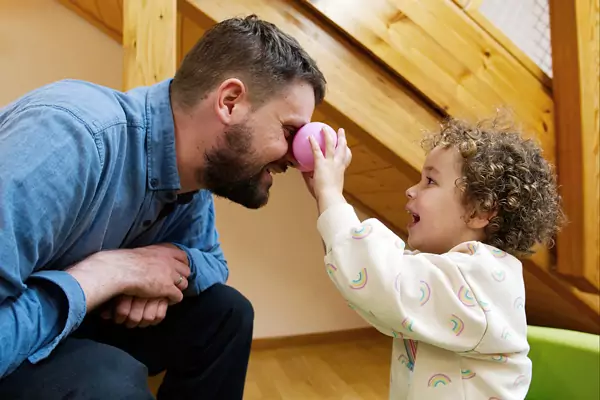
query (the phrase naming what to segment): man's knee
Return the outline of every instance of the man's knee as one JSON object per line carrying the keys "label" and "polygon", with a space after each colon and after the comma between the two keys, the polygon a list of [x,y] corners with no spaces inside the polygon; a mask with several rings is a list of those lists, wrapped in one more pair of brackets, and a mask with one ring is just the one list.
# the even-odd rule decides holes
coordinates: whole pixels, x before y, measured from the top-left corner
{"label": "man's knee", "polygon": [[25,363],[0,383],[0,398],[23,400],[43,400],[72,399],[76,400],[109,399],[149,400],[154,398],[148,387],[147,367],[122,350],[90,340],[69,338],[57,347],[50,357],[37,364]]}
{"label": "man's knee", "polygon": [[115,347],[93,342],[93,344],[81,352],[81,357],[86,357],[87,361],[84,368],[80,368],[72,374],[73,379],[71,393],[73,399],[117,399],[148,400],[153,398],[148,386],[148,372],[146,366],[138,361],[127,353]]}
{"label": "man's knee", "polygon": [[[222,331],[231,331],[243,336],[252,333],[254,318],[254,310],[250,301],[237,290],[229,286],[221,284],[215,284],[203,292],[197,297],[186,298],[182,305],[186,311],[184,319],[200,320],[207,319],[213,321],[215,327]],[[203,330],[207,325],[200,323],[200,326]]]}
{"label": "man's knee", "polygon": [[122,350],[109,346],[105,346],[94,355],[96,362],[92,363],[86,374],[85,379],[81,380],[82,385],[81,390],[89,391],[90,398],[107,399],[129,399],[142,400],[153,399],[148,386],[148,370],[146,366]]}
{"label": "man's knee", "polygon": [[229,286],[218,284],[209,289],[215,298],[215,303],[218,304],[218,308],[220,312],[228,317],[227,320],[238,329],[242,331],[252,331],[254,319],[254,310],[251,302],[245,296],[235,289]]}

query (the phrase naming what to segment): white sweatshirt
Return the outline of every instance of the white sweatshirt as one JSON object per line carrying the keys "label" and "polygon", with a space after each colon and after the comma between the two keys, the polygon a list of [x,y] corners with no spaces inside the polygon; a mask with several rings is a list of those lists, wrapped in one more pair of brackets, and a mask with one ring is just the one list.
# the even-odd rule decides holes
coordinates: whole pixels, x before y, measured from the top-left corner
{"label": "white sweatshirt", "polygon": [[395,338],[391,363],[390,400],[461,400],[521,400],[525,398],[531,381],[532,364],[528,357],[527,326],[524,305],[525,294],[521,263],[514,256],[479,242],[464,243],[441,255],[409,252],[400,238],[376,219],[369,219],[361,223],[351,205],[341,204],[329,208],[319,217],[318,228],[326,247],[325,264],[330,277],[351,308],[382,333]]}

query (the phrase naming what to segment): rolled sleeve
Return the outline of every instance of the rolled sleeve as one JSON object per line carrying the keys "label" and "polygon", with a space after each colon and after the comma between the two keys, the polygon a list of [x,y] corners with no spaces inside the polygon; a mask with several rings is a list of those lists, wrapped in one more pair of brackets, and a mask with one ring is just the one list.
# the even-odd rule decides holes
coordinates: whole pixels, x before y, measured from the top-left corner
{"label": "rolled sleeve", "polygon": [[220,251],[216,254],[209,252],[205,252],[195,248],[189,248],[182,245],[177,245],[187,253],[188,259],[190,264],[191,276],[189,290],[186,291],[185,295],[197,294],[207,289],[215,284],[220,283],[224,284],[227,280],[228,276],[228,269]]}
{"label": "rolled sleeve", "polygon": [[188,257],[191,274],[188,280],[189,285],[183,295],[196,295],[217,283],[226,283],[229,275],[228,265],[223,253],[216,227],[214,201],[211,192],[203,190],[196,194],[193,201],[188,205],[182,207],[171,217],[164,234],[160,239],[173,244],[185,251]]}
{"label": "rolled sleeve", "polygon": [[[84,292],[77,281],[68,273],[62,271],[51,270],[47,271],[41,271],[31,275],[31,280],[45,281],[57,286],[62,292],[67,303],[63,302],[58,306],[64,310],[66,304],[66,310],[67,316],[63,327],[59,334],[49,343],[30,355],[28,359],[31,363],[36,363],[46,358],[63,339],[79,327],[83,320],[86,314],[86,300]],[[41,302],[42,307],[46,309],[49,304],[56,305],[52,301]]]}

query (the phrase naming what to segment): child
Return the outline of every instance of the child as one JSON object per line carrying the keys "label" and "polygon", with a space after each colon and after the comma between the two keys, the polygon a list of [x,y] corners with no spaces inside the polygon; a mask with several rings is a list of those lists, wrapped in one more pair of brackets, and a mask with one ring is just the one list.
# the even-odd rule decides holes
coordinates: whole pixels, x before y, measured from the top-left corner
{"label": "child", "polygon": [[405,251],[405,242],[375,218],[361,222],[342,194],[344,173],[352,158],[342,129],[338,134],[338,146],[334,149],[332,142],[327,142],[325,158],[315,141],[310,140],[316,160],[313,178],[306,178],[317,200],[319,211],[318,228],[326,248],[325,264],[330,278],[352,308],[383,334],[394,337],[391,371],[390,399],[483,399],[524,400],[530,384],[533,365],[528,357],[527,325],[524,307],[525,293],[521,262],[515,256],[528,254],[536,243],[546,242],[553,237],[562,219],[554,173],[535,144],[512,132],[503,130],[494,124],[473,126],[452,119],[443,124],[440,132],[424,139],[423,146],[427,154],[420,181],[405,192],[408,198],[406,210],[413,217],[408,229],[408,244],[418,252]]}

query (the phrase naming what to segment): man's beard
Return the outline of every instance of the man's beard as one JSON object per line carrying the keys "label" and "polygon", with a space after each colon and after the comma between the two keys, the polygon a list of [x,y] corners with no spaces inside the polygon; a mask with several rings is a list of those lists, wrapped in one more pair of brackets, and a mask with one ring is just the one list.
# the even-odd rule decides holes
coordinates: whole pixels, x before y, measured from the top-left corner
{"label": "man's beard", "polygon": [[257,209],[267,204],[269,196],[269,187],[264,187],[261,182],[264,166],[257,165],[251,161],[257,158],[255,153],[252,149],[253,135],[252,129],[245,124],[236,124],[226,130],[224,136],[224,145],[212,149],[205,153],[205,166],[201,172],[203,185],[217,196],[226,198],[245,207],[252,209]]}

